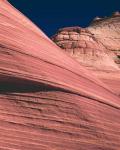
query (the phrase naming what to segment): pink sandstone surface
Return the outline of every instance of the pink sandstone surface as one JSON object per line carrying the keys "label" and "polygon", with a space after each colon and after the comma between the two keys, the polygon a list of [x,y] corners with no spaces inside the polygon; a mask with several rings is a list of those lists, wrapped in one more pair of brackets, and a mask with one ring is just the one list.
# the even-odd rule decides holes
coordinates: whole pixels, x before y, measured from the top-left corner
{"label": "pink sandstone surface", "polygon": [[[75,60],[64,52],[58,47],[39,29],[23,15],[6,1],[4,0],[0,0],[0,149],[3,150],[119,150],[120,146],[120,98],[112,92],[111,88],[109,87],[96,77],[92,72],[81,65]],[[112,61],[111,66],[116,69],[116,66]]]}

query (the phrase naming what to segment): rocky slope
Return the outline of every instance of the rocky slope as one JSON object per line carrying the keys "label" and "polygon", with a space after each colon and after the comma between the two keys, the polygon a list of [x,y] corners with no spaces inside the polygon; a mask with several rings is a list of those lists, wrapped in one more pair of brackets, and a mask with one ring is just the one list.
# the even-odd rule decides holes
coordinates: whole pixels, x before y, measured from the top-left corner
{"label": "rocky slope", "polygon": [[24,16],[6,1],[0,0],[0,149],[3,150],[101,150],[99,149],[108,150],[118,150],[120,146],[120,121],[119,117],[120,111],[120,98],[111,91],[111,89],[104,84],[76,61],[67,55],[50,40],[49,40],[47,36]]}
{"label": "rocky slope", "polygon": [[112,88],[115,93],[120,94],[120,70],[119,66],[120,60],[120,16],[119,12],[115,12],[112,16],[104,18],[95,18],[94,20],[89,27],[85,28],[75,27],[71,27],[60,29],[52,38],[53,41],[60,47],[74,58],[82,65],[86,67],[88,69],[92,70],[92,72],[106,83]]}

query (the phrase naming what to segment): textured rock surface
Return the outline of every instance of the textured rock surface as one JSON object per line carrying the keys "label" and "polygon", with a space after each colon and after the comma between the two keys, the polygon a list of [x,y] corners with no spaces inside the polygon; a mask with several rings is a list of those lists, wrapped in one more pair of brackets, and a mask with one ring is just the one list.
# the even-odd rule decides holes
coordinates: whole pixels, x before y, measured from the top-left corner
{"label": "textured rock surface", "polygon": [[60,47],[74,58],[84,66],[88,69],[92,70],[92,71],[95,75],[101,79],[111,87],[113,91],[119,95],[120,95],[120,70],[119,66],[120,62],[120,13],[116,12],[110,17],[102,18],[96,17],[88,28],[72,27],[60,29],[57,33],[57,34],[52,37],[52,40]]}
{"label": "textured rock surface", "polygon": [[120,101],[119,97],[112,93],[110,89],[105,86],[98,78],[91,74],[91,72],[83,68],[80,64],[64,53],[52,42],[34,25],[6,1],[0,0],[0,149],[3,150],[101,150],[99,149],[108,150],[118,150],[120,146],[120,121],[119,117],[120,111]]}
{"label": "textured rock surface", "polygon": [[66,28],[60,29],[56,35],[52,37],[52,40],[59,46],[67,52],[72,56],[78,61],[82,64],[89,67],[93,67],[99,69],[103,68],[106,70],[114,70],[118,69],[118,67],[114,61],[113,59],[114,55],[111,51],[110,51],[102,44],[97,39],[88,29],[84,29],[79,27],[69,27],[71,28]]}
{"label": "textured rock surface", "polygon": [[106,48],[113,51],[113,52],[118,56],[114,58],[116,62],[116,63],[120,64],[120,14],[119,12],[115,12],[112,16],[104,18],[99,19],[101,20],[94,21],[92,22],[90,27],[88,27],[88,29]]}

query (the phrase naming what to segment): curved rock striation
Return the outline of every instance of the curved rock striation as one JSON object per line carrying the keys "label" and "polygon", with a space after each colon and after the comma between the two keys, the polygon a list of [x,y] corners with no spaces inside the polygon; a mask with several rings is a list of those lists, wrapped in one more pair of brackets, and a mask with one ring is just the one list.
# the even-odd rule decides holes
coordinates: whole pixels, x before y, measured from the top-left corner
{"label": "curved rock striation", "polygon": [[84,68],[76,61],[63,52],[39,29],[18,11],[6,1],[0,0],[0,149],[3,150],[67,150],[98,150],[102,149],[107,150],[118,150],[120,146],[120,121],[119,117],[120,111],[120,98],[112,92],[111,89],[104,84],[89,71]]}

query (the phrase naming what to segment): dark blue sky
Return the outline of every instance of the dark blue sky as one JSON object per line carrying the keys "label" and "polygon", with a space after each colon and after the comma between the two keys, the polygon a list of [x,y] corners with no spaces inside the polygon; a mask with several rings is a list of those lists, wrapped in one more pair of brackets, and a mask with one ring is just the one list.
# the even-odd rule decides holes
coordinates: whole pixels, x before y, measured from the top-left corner
{"label": "dark blue sky", "polygon": [[38,26],[49,36],[53,35],[59,28],[70,26],[80,26],[84,27],[88,25],[92,19],[96,16],[106,16],[111,15],[111,13],[115,11],[120,10],[120,0],[7,0],[12,4],[18,9],[22,12],[28,17]]}

